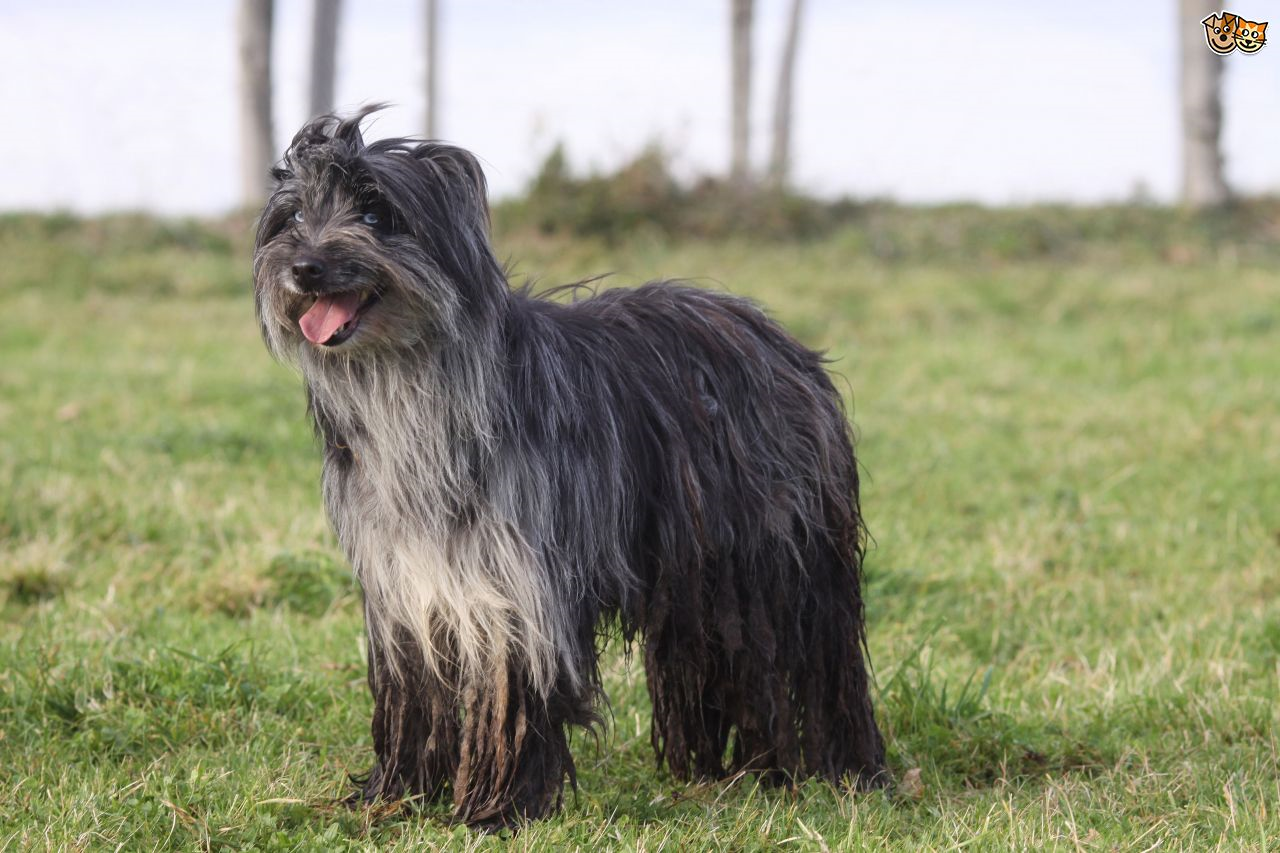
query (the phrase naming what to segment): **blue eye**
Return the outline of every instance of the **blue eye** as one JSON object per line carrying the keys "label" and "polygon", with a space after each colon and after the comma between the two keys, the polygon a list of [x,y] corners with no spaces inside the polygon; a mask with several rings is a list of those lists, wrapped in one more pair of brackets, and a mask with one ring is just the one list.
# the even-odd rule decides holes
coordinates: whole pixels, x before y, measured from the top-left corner
{"label": "blue eye", "polygon": [[302,210],[297,210],[292,217],[295,222],[300,223],[304,222],[304,218]]}
{"label": "blue eye", "polygon": [[381,220],[378,214],[373,212],[368,212],[362,215],[362,222],[367,225],[371,226],[375,226],[379,224]]}

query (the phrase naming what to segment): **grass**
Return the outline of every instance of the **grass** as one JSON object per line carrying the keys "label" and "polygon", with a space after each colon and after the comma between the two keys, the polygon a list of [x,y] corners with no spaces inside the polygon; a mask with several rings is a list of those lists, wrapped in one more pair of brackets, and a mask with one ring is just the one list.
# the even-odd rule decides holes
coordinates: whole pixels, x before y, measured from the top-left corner
{"label": "grass", "polygon": [[685,785],[652,768],[642,673],[616,652],[605,665],[614,719],[604,748],[577,739],[580,787],[561,815],[504,842],[447,825],[441,806],[354,813],[331,805],[370,759],[359,600],[319,506],[318,466],[297,378],[266,357],[251,315],[244,225],[12,216],[0,218],[0,663],[0,848],[63,849],[530,849],[1271,849],[1280,835],[1280,419],[1280,274],[1266,239],[1243,242],[1162,211],[962,211],[896,211],[805,243],[686,243],[644,237],[617,245],[507,234],[499,247],[549,282],[614,270],[619,284],[679,273],[761,299],[806,342],[829,349],[847,383],[868,478],[864,502],[876,543],[867,565],[871,650],[878,672],[877,707],[900,784],[896,795],[851,795],[814,783],[794,793],[758,788],[750,777],[718,785]]}

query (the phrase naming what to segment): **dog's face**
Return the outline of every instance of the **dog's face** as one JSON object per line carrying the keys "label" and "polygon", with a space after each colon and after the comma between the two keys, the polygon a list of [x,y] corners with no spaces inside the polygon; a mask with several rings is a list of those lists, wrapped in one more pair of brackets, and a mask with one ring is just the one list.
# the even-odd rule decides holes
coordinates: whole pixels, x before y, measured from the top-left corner
{"label": "dog's face", "polygon": [[1237,17],[1233,14],[1224,12],[1220,15],[1209,15],[1202,22],[1206,29],[1206,37],[1209,47],[1215,52],[1221,54],[1227,54],[1233,51],[1237,45],[1235,37]]}
{"label": "dog's face", "polygon": [[260,219],[254,262],[255,301],[265,340],[276,357],[313,363],[335,354],[354,359],[379,350],[400,349],[458,333],[463,312],[484,305],[496,265],[486,241],[488,218],[482,173],[474,159],[462,150],[434,143],[388,140],[365,145],[358,126],[367,111],[351,119],[320,118],[304,127],[294,139],[280,167],[273,173],[277,183]]}
{"label": "dog's face", "polygon": [[1235,33],[1235,40],[1236,46],[1242,53],[1253,53],[1259,51],[1265,44],[1266,22],[1253,22],[1242,19],[1237,19]]}

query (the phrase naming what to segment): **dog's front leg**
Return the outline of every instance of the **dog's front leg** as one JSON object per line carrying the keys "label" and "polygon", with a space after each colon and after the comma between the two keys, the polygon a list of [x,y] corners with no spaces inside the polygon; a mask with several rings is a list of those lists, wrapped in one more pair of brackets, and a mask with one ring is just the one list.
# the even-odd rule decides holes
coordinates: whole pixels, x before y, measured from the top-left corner
{"label": "dog's front leg", "polygon": [[454,786],[454,801],[458,818],[474,828],[493,831],[550,815],[560,807],[565,777],[574,780],[574,766],[569,750],[565,728],[568,706],[559,696],[541,697],[531,687],[528,673],[520,666],[508,666],[482,680],[472,679],[463,692],[464,723],[460,760]]}
{"label": "dog's front leg", "polygon": [[[372,732],[376,763],[352,798],[353,802],[393,801],[406,797],[436,798],[453,779],[458,767],[461,730],[459,723],[456,688],[444,683],[424,666],[405,665],[394,674],[379,657],[379,650],[370,631],[369,682],[374,701]],[[407,662],[421,656],[407,654]]]}

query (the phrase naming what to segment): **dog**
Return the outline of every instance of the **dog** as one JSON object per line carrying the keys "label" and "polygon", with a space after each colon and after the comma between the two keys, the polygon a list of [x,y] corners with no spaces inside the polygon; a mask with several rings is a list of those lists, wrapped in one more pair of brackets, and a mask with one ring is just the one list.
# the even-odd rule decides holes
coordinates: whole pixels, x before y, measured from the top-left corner
{"label": "dog", "polygon": [[568,730],[600,725],[605,704],[598,665],[601,646],[614,630],[643,648],[656,757],[677,778],[718,778],[745,770],[780,784],[815,776],[865,789],[887,784],[884,745],[872,710],[859,574],[866,541],[851,430],[821,355],[801,345],[749,300],[667,281],[558,299],[511,286],[490,245],[486,179],[472,154],[444,143],[406,139],[363,140],[362,122],[375,107],[349,117],[325,116],[303,126],[284,155],[258,226],[253,267],[256,315],[272,355],[300,369],[323,457],[322,494],[328,515],[363,590],[375,763],[351,799],[357,803],[451,795],[456,818],[480,830],[515,827],[558,810],[566,780],[577,788]]}
{"label": "dog", "polygon": [[1236,48],[1236,32],[1238,19],[1236,15],[1224,11],[1220,15],[1208,15],[1201,21],[1205,27],[1207,44],[1214,52],[1223,55],[1233,52]]}

